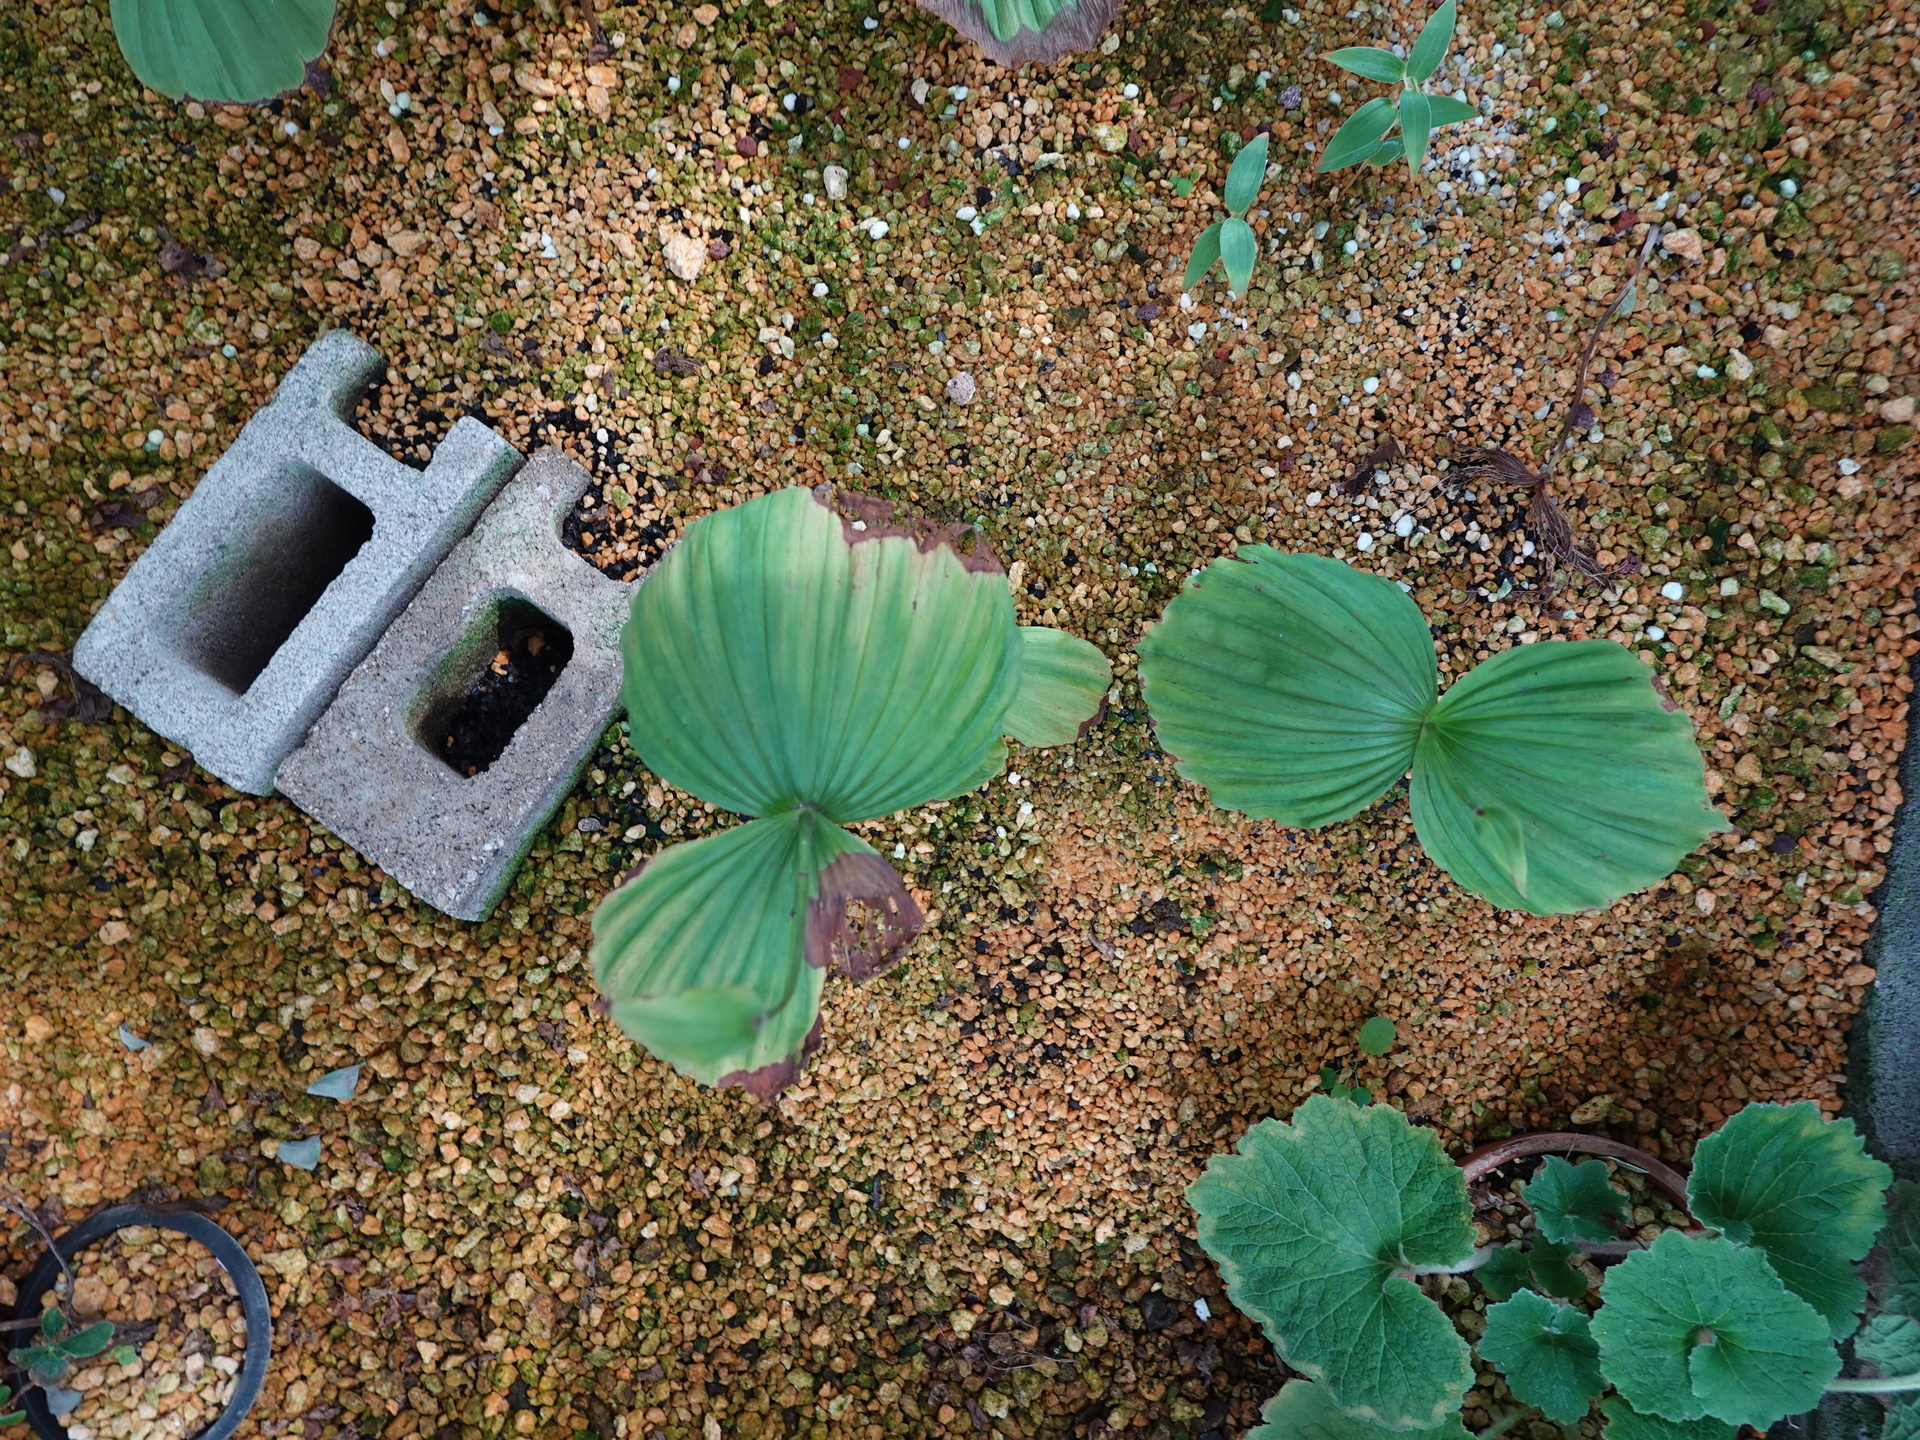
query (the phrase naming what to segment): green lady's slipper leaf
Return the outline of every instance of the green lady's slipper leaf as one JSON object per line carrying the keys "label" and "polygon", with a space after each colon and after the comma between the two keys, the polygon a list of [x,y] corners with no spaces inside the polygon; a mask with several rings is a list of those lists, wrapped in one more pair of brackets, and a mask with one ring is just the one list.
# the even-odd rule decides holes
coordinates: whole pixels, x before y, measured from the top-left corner
{"label": "green lady's slipper leaf", "polygon": [[1426,158],[1431,127],[1431,109],[1428,97],[1419,90],[1407,90],[1399,96],[1398,111],[1405,153],[1411,172],[1417,176]]}
{"label": "green lady's slipper leaf", "polygon": [[1406,74],[1406,64],[1389,50],[1370,47],[1347,47],[1327,54],[1325,58],[1332,63],[1364,78],[1385,83],[1400,83]]}
{"label": "green lady's slipper leaf", "polygon": [[1406,65],[1406,75],[1416,84],[1422,83],[1430,77],[1443,59],[1453,36],[1456,20],[1455,0],[1446,0],[1426,24],[1411,50]]}
{"label": "green lady's slipper leaf", "polygon": [[1559,1157],[1550,1157],[1523,1188],[1522,1197],[1532,1212],[1542,1234],[1556,1243],[1569,1244],[1581,1241],[1600,1245],[1618,1238],[1618,1230],[1609,1221],[1624,1223],[1631,1214],[1626,1196],[1612,1185],[1607,1165],[1601,1160],[1587,1160],[1575,1165]]}
{"label": "green lady's slipper leaf", "polygon": [[1234,1304],[1261,1323],[1283,1361],[1322,1384],[1327,1403],[1350,1416],[1402,1431],[1442,1426],[1458,1409],[1473,1376],[1468,1350],[1439,1306],[1420,1291],[1412,1276],[1461,1268],[1474,1254],[1474,1238],[1464,1181],[1431,1132],[1414,1128],[1399,1112],[1384,1106],[1367,1108],[1315,1094],[1295,1110],[1291,1122],[1263,1121],[1243,1136],[1236,1154],[1215,1156],[1186,1194],[1199,1215],[1199,1241],[1217,1263]]}
{"label": "green lady's slipper leaf", "polygon": [[1584,1417],[1605,1386],[1599,1363],[1599,1350],[1590,1333],[1588,1316],[1570,1306],[1556,1303],[1528,1290],[1486,1310],[1486,1328],[1477,1350],[1504,1373],[1516,1398],[1535,1406],[1561,1425],[1572,1425]]}
{"label": "green lady's slipper leaf", "polygon": [[1111,664],[1097,647],[1063,631],[1048,627],[1019,627],[1023,644],[1018,690],[1004,720],[1005,732],[1024,745],[1041,747],[1067,744],[1080,737],[1099,717],[1112,676]]}
{"label": "green lady's slipper leaf", "polygon": [[1106,31],[1119,7],[1119,0],[917,0],[921,7],[942,19],[975,42],[989,59],[1013,69],[1030,62],[1048,64],[1066,54],[1092,48]]}
{"label": "green lady's slipper leaf", "polygon": [[1198,238],[1182,280],[1182,289],[1187,292],[1193,290],[1221,257],[1221,239],[1224,222],[1216,222],[1205,229]]}
{"label": "green lady's slipper leaf", "polygon": [[1893,1177],[1890,1168],[1867,1154],[1851,1120],[1826,1120],[1811,1102],[1790,1105],[1750,1104],[1698,1145],[1689,1179],[1689,1207],[1696,1218],[1738,1244],[1757,1246],[1787,1287],[1826,1316],[1833,1339],[1843,1338],[1855,1329],[1867,1290],[1854,1265],[1870,1251],[1885,1219],[1884,1195]]}
{"label": "green lady's slipper leaf", "polygon": [[111,0],[110,13],[115,37],[126,60],[143,84],[173,99],[249,103],[267,100],[302,84],[307,64],[325,50],[333,20],[335,0]]}
{"label": "green lady's slipper leaf", "polygon": [[1383,97],[1377,97],[1363,105],[1350,116],[1335,134],[1316,168],[1317,172],[1327,172],[1364,161],[1372,155],[1379,143],[1397,122],[1398,116],[1394,103]]}
{"label": "green lady's slipper leaf", "polygon": [[1232,217],[1242,217],[1257,198],[1266,171],[1269,143],[1268,136],[1262,132],[1244,145],[1236,155],[1229,170],[1224,189],[1225,206]]}
{"label": "green lady's slipper leaf", "polygon": [[1602,1401],[1601,1408],[1606,1420],[1603,1440],[1734,1440],[1738,1428],[1711,1418],[1683,1421],[1674,1421],[1640,1413],[1616,1395]]}
{"label": "green lady's slipper leaf", "polygon": [[1428,100],[1432,126],[1436,128],[1445,125],[1459,123],[1480,117],[1477,107],[1467,102],[1448,95],[1429,95]]}
{"label": "green lady's slipper leaf", "polygon": [[1252,272],[1258,256],[1258,243],[1253,231],[1244,219],[1230,218],[1223,223],[1220,239],[1221,261],[1228,280],[1229,287],[1235,294],[1243,296],[1247,294]]}
{"label": "green lady's slipper leaf", "polygon": [[1602,1287],[1602,1305],[1591,1323],[1606,1377],[1636,1411],[1674,1421],[1713,1419],[1763,1430],[1782,1417],[1811,1409],[1840,1368],[1824,1317],[1783,1285],[1760,1252],[1717,1237],[1689,1237],[1667,1230],[1649,1248],[1631,1254],[1608,1272]]}
{"label": "green lady's slipper leaf", "polygon": [[1289,1381],[1263,1406],[1262,1423],[1246,1433],[1244,1440],[1472,1440],[1457,1414],[1434,1426],[1415,1430],[1397,1430],[1345,1413],[1332,1402],[1326,1386],[1298,1379]]}

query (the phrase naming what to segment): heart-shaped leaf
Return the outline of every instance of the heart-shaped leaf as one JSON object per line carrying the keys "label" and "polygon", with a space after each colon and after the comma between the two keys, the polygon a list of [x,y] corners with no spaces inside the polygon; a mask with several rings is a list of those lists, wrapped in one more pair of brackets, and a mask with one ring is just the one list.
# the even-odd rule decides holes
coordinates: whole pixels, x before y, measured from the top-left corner
{"label": "heart-shaped leaf", "polygon": [[975,42],[989,59],[1012,69],[1030,62],[1049,64],[1067,54],[1092,48],[1106,31],[1119,7],[1119,0],[918,0],[920,7],[942,19]]}
{"label": "heart-shaped leaf", "polygon": [[1327,172],[1364,161],[1372,155],[1380,142],[1398,120],[1396,106],[1385,97],[1377,97],[1363,105],[1350,116],[1335,134],[1316,168],[1317,172]]}
{"label": "heart-shaped leaf", "polygon": [[1236,559],[1218,559],[1188,582],[1139,645],[1142,685],[1158,738],[1184,777],[1207,787],[1215,804],[1292,825],[1323,825],[1350,817],[1378,798],[1411,764],[1422,717],[1433,701],[1438,678],[1431,638],[1418,608],[1397,585],[1322,556],[1282,554],[1264,545],[1247,545]]}
{"label": "heart-shaped leaf", "polygon": [[1427,81],[1443,59],[1453,36],[1456,20],[1455,0],[1446,0],[1426,24],[1409,53],[1406,68],[1407,76],[1417,84]]}
{"label": "heart-shaped leaf", "polygon": [[1411,172],[1417,176],[1426,158],[1431,127],[1431,112],[1428,97],[1418,90],[1407,90],[1399,98],[1398,111],[1405,153]]}
{"label": "heart-shaped leaf", "polygon": [[1480,117],[1478,108],[1468,102],[1446,95],[1429,95],[1428,100],[1432,127],[1436,127],[1462,122]]}
{"label": "heart-shaped leaf", "polygon": [[1765,1428],[1782,1417],[1811,1409],[1840,1367],[1824,1317],[1783,1285],[1760,1252],[1718,1237],[1689,1237],[1667,1230],[1649,1248],[1629,1255],[1607,1273],[1592,1331],[1600,1346],[1603,1372],[1636,1411],[1680,1422],[1711,1416],[1728,1424]]}
{"label": "heart-shaped leaf", "polygon": [[111,0],[110,11],[115,37],[126,60],[143,84],[173,99],[250,103],[270,99],[303,83],[307,64],[326,48],[334,15],[334,0]]}
{"label": "heart-shaped leaf", "polygon": [[1604,1440],[1734,1440],[1738,1428],[1712,1418],[1684,1421],[1672,1421],[1638,1412],[1617,1396],[1608,1396],[1600,1405],[1606,1420]]}
{"label": "heart-shaped leaf", "polygon": [[1652,675],[1632,653],[1609,640],[1518,645],[1485,661],[1449,689],[1426,719],[1415,756],[1411,793],[1414,822],[1424,848],[1460,884],[1500,906],[1545,915],[1601,908],[1664,877],[1707,836],[1730,827],[1707,800],[1702,762],[1687,718],[1655,688]]}
{"label": "heart-shaped leaf", "polygon": [[1826,1120],[1812,1102],[1789,1105],[1751,1103],[1698,1145],[1689,1179],[1689,1207],[1697,1219],[1738,1243],[1758,1247],[1787,1287],[1825,1315],[1835,1340],[1854,1330],[1867,1290],[1854,1265],[1870,1251],[1885,1219],[1885,1193],[1893,1178],[1891,1168],[1867,1155],[1851,1120]]}
{"label": "heart-shaped leaf", "polygon": [[1230,218],[1223,223],[1220,238],[1220,252],[1222,265],[1227,277],[1230,290],[1241,297],[1247,294],[1252,272],[1258,256],[1258,241],[1245,219]]}
{"label": "heart-shaped leaf", "polygon": [[1326,1386],[1298,1379],[1289,1381],[1263,1407],[1261,1424],[1246,1432],[1244,1440],[1472,1440],[1457,1414],[1430,1428],[1392,1430],[1376,1422],[1349,1415],[1332,1403]]}
{"label": "heart-shaped leaf", "polygon": [[1263,133],[1257,135],[1240,149],[1230,167],[1224,189],[1224,202],[1230,216],[1242,217],[1257,198],[1266,170],[1269,145],[1268,136]]}
{"label": "heart-shaped leaf", "polygon": [[1347,47],[1328,54],[1325,58],[1339,67],[1368,79],[1386,83],[1400,84],[1406,73],[1406,64],[1389,50],[1370,47]]}
{"label": "heart-shaped leaf", "polygon": [[1198,238],[1182,280],[1182,290],[1192,291],[1221,257],[1221,240],[1224,222],[1216,222],[1205,229]]}
{"label": "heart-shaped leaf", "polygon": [[1523,1189],[1522,1198],[1531,1210],[1542,1234],[1556,1243],[1571,1244],[1581,1241],[1599,1245],[1619,1238],[1616,1223],[1625,1223],[1631,1214],[1627,1197],[1612,1185],[1607,1165],[1598,1159],[1572,1164],[1559,1157],[1549,1157]]}
{"label": "heart-shaped leaf", "polygon": [[1474,1239],[1464,1181],[1431,1132],[1413,1128],[1399,1112],[1384,1106],[1364,1108],[1316,1094],[1299,1106],[1289,1123],[1262,1121],[1244,1136],[1235,1154],[1215,1156],[1186,1194],[1199,1215],[1199,1241],[1215,1259],[1235,1305],[1261,1323],[1284,1362],[1323,1384],[1328,1402],[1350,1415],[1401,1430],[1439,1426],[1457,1410],[1473,1375],[1467,1349],[1438,1305],[1420,1291],[1411,1276],[1461,1268],[1473,1255]]}
{"label": "heart-shaped leaf", "polygon": [[1581,1299],[1590,1287],[1588,1277],[1573,1264],[1574,1250],[1538,1236],[1528,1248],[1528,1259],[1533,1286],[1544,1294],[1570,1300]]}
{"label": "heart-shaped leaf", "polygon": [[1558,1304],[1529,1290],[1486,1309],[1486,1328],[1478,1347],[1481,1356],[1498,1367],[1507,1378],[1515,1398],[1535,1406],[1561,1425],[1571,1425],[1584,1417],[1605,1386],[1599,1363],[1599,1350],[1591,1335],[1587,1316],[1570,1306]]}
{"label": "heart-shaped leaf", "polygon": [[1097,647],[1063,631],[1048,627],[1020,627],[1022,646],[1019,685],[1004,722],[1005,732],[1024,745],[1040,747],[1064,745],[1080,737],[1097,720],[1112,678],[1111,664]]}

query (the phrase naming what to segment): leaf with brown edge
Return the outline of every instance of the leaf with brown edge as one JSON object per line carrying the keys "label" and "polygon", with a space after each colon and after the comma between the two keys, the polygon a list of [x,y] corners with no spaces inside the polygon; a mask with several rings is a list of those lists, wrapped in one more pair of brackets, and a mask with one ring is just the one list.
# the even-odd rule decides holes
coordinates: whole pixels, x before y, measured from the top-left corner
{"label": "leaf with brown edge", "polygon": [[892,967],[924,926],[923,913],[892,866],[872,851],[849,851],[836,857],[819,875],[819,894],[809,902],[805,947],[807,963],[861,982]]}

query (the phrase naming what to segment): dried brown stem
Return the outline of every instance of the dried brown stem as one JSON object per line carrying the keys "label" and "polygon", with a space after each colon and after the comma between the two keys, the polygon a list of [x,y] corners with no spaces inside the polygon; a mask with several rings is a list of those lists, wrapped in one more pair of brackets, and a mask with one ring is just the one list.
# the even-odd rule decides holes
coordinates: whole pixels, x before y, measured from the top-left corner
{"label": "dried brown stem", "polygon": [[1583,406],[1590,368],[1605,330],[1629,298],[1636,294],[1638,284],[1663,233],[1663,227],[1657,222],[1650,227],[1632,273],[1594,327],[1581,358],[1572,400],[1568,406],[1561,427],[1541,466],[1542,488],[1550,484],[1554,468],[1567,449],[1576,426],[1575,421]]}

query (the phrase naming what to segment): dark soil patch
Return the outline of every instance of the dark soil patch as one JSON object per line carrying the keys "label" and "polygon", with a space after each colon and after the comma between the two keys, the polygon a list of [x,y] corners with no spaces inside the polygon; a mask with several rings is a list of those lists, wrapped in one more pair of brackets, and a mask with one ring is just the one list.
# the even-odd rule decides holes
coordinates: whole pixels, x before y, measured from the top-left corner
{"label": "dark soil patch", "polygon": [[435,727],[439,756],[461,775],[476,776],[491,767],[554,685],[574,653],[571,632],[527,602],[514,599],[501,606],[497,619],[494,657]]}

